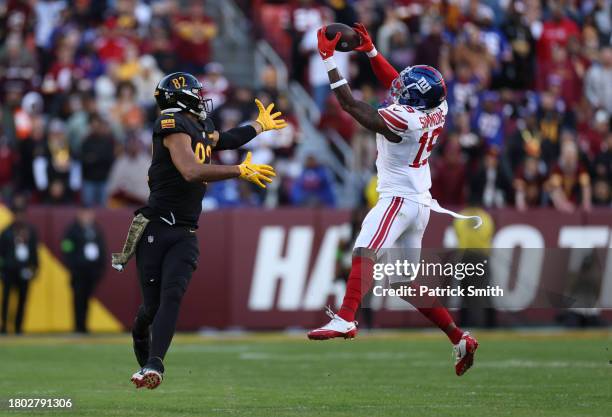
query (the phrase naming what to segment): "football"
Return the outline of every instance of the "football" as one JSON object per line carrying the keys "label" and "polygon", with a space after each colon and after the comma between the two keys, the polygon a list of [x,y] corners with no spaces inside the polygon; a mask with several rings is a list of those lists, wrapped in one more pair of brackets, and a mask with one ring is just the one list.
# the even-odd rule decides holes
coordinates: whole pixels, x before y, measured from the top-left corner
{"label": "football", "polygon": [[326,37],[331,40],[335,37],[338,32],[342,33],[341,34],[341,38],[336,47],[336,51],[347,52],[351,51],[360,45],[361,41],[359,34],[355,30],[349,26],[341,23],[333,23],[328,25],[326,29]]}

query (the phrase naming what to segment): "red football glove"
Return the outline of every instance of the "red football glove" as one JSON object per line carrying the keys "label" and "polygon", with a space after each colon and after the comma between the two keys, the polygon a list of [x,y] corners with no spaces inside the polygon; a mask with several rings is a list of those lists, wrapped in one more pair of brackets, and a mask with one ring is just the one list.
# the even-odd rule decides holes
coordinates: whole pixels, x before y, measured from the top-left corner
{"label": "red football glove", "polygon": [[325,60],[333,56],[336,46],[339,41],[341,37],[341,33],[339,31],[336,35],[332,40],[327,39],[326,34],[326,26],[324,26],[319,29],[317,33],[318,43],[318,49],[319,53],[323,60]]}
{"label": "red football glove", "polygon": [[374,49],[374,45],[372,40],[364,25],[360,23],[355,23],[353,29],[359,34],[361,41],[360,45],[354,49],[357,51],[368,53]]}

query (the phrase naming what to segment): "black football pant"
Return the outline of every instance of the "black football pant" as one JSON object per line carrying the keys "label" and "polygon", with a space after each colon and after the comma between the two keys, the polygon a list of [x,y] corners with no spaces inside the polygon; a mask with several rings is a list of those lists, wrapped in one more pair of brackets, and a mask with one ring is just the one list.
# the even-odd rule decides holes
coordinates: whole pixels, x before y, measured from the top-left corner
{"label": "black football pant", "polygon": [[146,227],[136,249],[136,260],[143,302],[138,311],[133,330],[134,336],[140,339],[147,337],[151,331],[151,346],[149,358],[149,362],[155,358],[164,359],[174,334],[181,301],[193,273],[196,268],[199,255],[198,243],[195,231],[181,226],[170,226],[164,223],[151,221]]}

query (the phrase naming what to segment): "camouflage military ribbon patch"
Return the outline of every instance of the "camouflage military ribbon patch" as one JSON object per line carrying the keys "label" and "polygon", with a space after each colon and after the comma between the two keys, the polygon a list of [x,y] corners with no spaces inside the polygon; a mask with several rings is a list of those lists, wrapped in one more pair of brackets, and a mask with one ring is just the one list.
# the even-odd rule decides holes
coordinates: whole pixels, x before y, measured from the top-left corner
{"label": "camouflage military ribbon patch", "polygon": [[121,272],[134,254],[137,245],[147,225],[151,221],[141,214],[137,214],[132,221],[121,253],[113,253],[111,263],[113,268]]}

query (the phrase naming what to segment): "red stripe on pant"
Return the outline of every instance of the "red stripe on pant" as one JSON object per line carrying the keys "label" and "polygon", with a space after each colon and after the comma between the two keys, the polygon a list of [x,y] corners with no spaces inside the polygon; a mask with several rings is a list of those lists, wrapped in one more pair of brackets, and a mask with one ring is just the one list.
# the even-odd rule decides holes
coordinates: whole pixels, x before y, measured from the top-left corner
{"label": "red stripe on pant", "polygon": [[393,198],[391,202],[386,209],[380,221],[376,231],[372,238],[367,247],[370,248],[372,244],[381,231],[381,229],[385,223],[385,220],[390,210],[393,206],[393,205],[395,198]]}
{"label": "red stripe on pant", "polygon": [[388,235],[392,224],[397,215],[398,214],[403,203],[403,199],[398,197],[394,197],[391,204],[391,209],[387,211],[382,221],[383,227],[379,229],[379,230],[372,240],[368,246],[369,249],[377,250],[381,247]]}
{"label": "red stripe on pant", "polygon": [[393,224],[395,219],[399,213],[403,204],[403,199],[399,198],[400,202],[398,207],[391,219],[389,226],[386,231],[381,240],[378,244],[379,247],[376,247],[376,250],[380,249],[383,245],[387,238],[390,232],[392,224]]}

